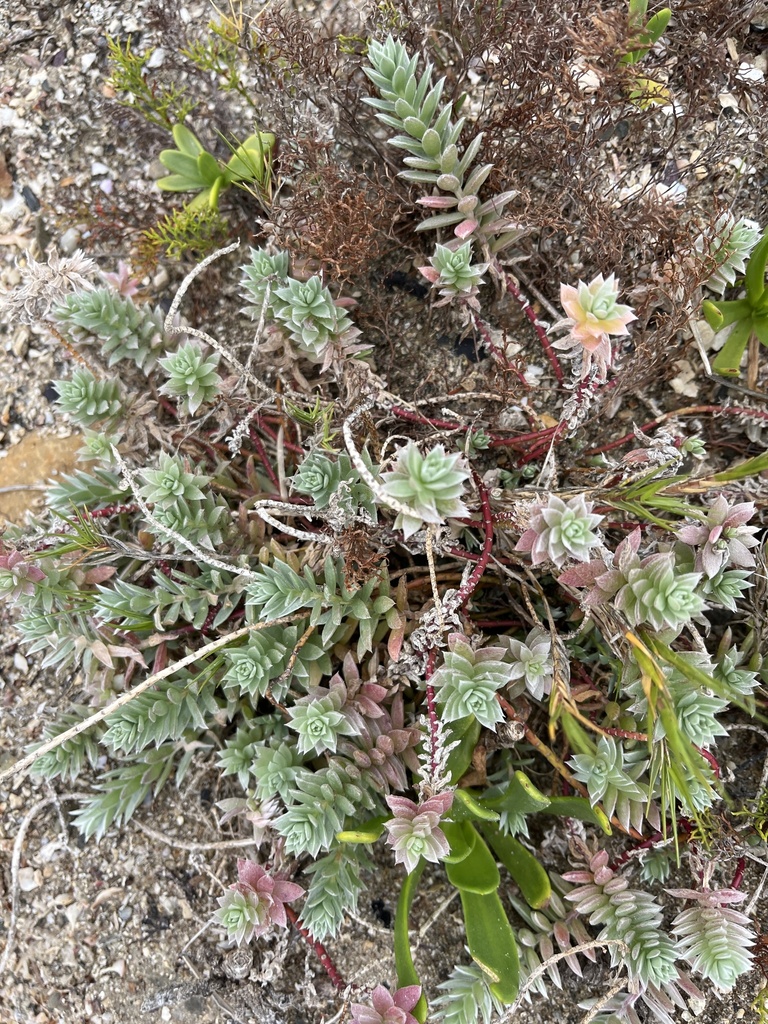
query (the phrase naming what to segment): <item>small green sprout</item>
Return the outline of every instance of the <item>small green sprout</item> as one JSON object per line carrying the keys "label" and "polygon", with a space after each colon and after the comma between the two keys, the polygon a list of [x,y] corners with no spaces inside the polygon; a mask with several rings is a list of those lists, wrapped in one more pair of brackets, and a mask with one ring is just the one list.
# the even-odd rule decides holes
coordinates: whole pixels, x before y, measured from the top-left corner
{"label": "small green sprout", "polygon": [[256,132],[235,149],[228,163],[224,165],[205,149],[196,136],[181,123],[173,126],[173,136],[177,149],[161,151],[160,162],[172,173],[156,182],[163,191],[183,192],[196,191],[200,193],[190,204],[190,209],[198,209],[207,206],[216,211],[220,192],[233,184],[266,186],[270,172],[270,155],[276,138],[272,133]]}

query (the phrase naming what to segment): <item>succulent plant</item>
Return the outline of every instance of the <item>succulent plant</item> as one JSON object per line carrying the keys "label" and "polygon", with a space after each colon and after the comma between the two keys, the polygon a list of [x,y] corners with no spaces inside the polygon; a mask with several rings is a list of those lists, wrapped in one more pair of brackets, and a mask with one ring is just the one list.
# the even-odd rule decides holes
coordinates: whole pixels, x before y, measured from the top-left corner
{"label": "succulent plant", "polygon": [[54,385],[58,393],[58,403],[62,410],[79,425],[84,426],[116,417],[122,409],[119,384],[115,378],[99,379],[87,369],[83,368],[75,370],[69,379],[57,380]]}
{"label": "succulent plant", "polygon": [[678,937],[678,954],[690,964],[691,968],[709,980],[722,992],[731,991],[738,977],[751,970],[754,956],[750,949],[756,942],[749,917],[733,908],[733,904],[743,901],[747,894],[733,889],[713,890],[668,889],[667,893],[678,898],[696,901],[694,906],[678,915],[673,924],[673,933]]}
{"label": "succulent plant", "polygon": [[304,283],[290,278],[287,283],[274,289],[273,309],[275,317],[289,332],[291,339],[303,354],[318,361],[324,354],[324,350],[333,342],[340,343],[359,334],[352,321],[334,301],[332,295],[319,276],[314,276]]}
{"label": "succulent plant", "polygon": [[289,727],[298,733],[298,749],[300,754],[317,754],[327,751],[335,752],[339,736],[345,735],[350,736],[355,735],[356,729],[347,716],[340,710],[344,700],[344,695],[334,688],[330,692],[317,690],[296,701],[289,710]]}
{"label": "succulent plant", "polygon": [[499,637],[499,643],[509,650],[505,660],[511,662],[512,669],[510,679],[515,680],[520,679],[524,680],[526,688],[534,699],[541,700],[551,691],[554,672],[550,637],[542,627],[536,626],[527,635],[525,641],[520,641],[508,636]]}
{"label": "succulent plant", "polygon": [[418,1024],[417,1018],[410,1013],[420,999],[421,993],[421,985],[403,986],[392,993],[382,985],[378,985],[371,994],[371,1005],[355,1003],[351,1005],[352,1017],[349,1024]]}
{"label": "succulent plant", "polygon": [[433,675],[430,681],[435,688],[437,704],[441,706],[443,719],[449,723],[473,714],[483,726],[495,730],[496,724],[504,718],[495,694],[512,680],[513,666],[504,660],[507,651],[501,647],[492,647],[473,649],[462,634],[452,634],[448,639],[449,649],[444,656],[444,663]]}
{"label": "succulent plant", "polygon": [[760,226],[754,221],[744,218],[736,220],[731,213],[725,212],[718,217],[711,236],[699,235],[694,244],[696,252],[701,256],[713,259],[717,265],[717,269],[707,281],[706,286],[722,296],[726,288],[734,285],[738,274],[743,274],[746,269],[746,262],[759,239],[762,232]]}
{"label": "succulent plant", "polygon": [[434,256],[429,259],[431,267],[421,267],[419,272],[440,290],[441,300],[436,306],[446,304],[457,296],[479,310],[479,304],[475,297],[483,280],[482,276],[488,268],[488,263],[472,264],[472,243],[468,240],[454,250],[440,244],[436,245]]}
{"label": "succulent plant", "polygon": [[611,947],[612,964],[625,963],[631,981],[642,987],[653,985],[659,987],[677,981],[679,972],[675,964],[676,955],[674,942],[662,929],[662,909],[648,892],[630,889],[628,881],[608,866],[609,857],[605,850],[590,855],[586,869],[570,871],[563,875],[566,881],[575,883],[575,888],[565,894],[565,899],[590,918],[590,923],[603,925],[598,938],[621,940],[629,949],[629,955]]}
{"label": "succulent plant", "polygon": [[546,505],[539,504],[534,507],[530,520],[529,528],[524,532],[516,546],[515,551],[530,552],[533,566],[550,559],[559,568],[569,559],[584,562],[589,560],[590,551],[601,544],[601,539],[594,529],[604,517],[592,512],[595,503],[586,501],[582,494],[563,502],[557,495],[551,495]]}
{"label": "succulent plant", "polygon": [[76,341],[87,342],[98,340],[110,366],[123,359],[131,358],[140,369],[148,373],[154,368],[160,353],[168,348],[169,340],[164,332],[164,313],[158,308],[154,310],[145,305],[137,306],[130,297],[123,296],[110,287],[75,292],[53,310],[54,323],[69,331]]}
{"label": "succulent plant", "polygon": [[287,927],[285,904],[294,901],[304,894],[303,888],[295,883],[272,877],[262,866],[246,859],[238,859],[238,881],[230,887],[232,891],[219,898],[220,909],[214,915],[215,919],[226,928],[229,937],[239,945],[267,932],[272,926]]}
{"label": "succulent plant", "polygon": [[704,573],[710,580],[730,565],[746,568],[755,566],[755,557],[749,549],[758,546],[759,542],[754,535],[758,532],[758,527],[746,525],[756,512],[754,502],[747,502],[731,505],[724,495],[720,494],[713,503],[703,523],[684,526],[677,534],[678,539],[696,549],[695,570]]}
{"label": "succulent plant", "polygon": [[601,273],[588,284],[580,280],[577,287],[561,284],[560,295],[561,304],[567,316],[554,324],[550,330],[569,328],[569,335],[553,343],[554,348],[565,350],[581,346],[583,354],[581,377],[586,377],[593,362],[597,365],[600,376],[604,378],[612,361],[610,336],[628,336],[627,325],[637,318],[630,306],[617,303],[619,286],[612,274],[606,280]]}
{"label": "succulent plant", "polygon": [[395,521],[396,528],[401,528],[406,540],[425,524],[440,524],[448,517],[460,517],[468,515],[469,511],[461,500],[464,490],[464,483],[471,474],[460,454],[447,454],[443,445],[437,445],[423,456],[414,442],[410,442],[399,450],[393,470],[382,473],[382,492],[408,507],[408,513],[400,512]]}
{"label": "succulent plant", "polygon": [[0,540],[0,597],[6,598],[12,602],[18,601],[20,597],[34,595],[36,588],[36,584],[46,579],[46,574],[35,565],[25,560],[24,556],[17,551],[6,552]]}
{"label": "succulent plant", "polygon": [[432,64],[428,64],[420,79],[417,75],[418,56],[410,57],[403,43],[390,36],[382,43],[374,39],[369,42],[367,55],[370,66],[363,69],[380,93],[378,98],[366,98],[365,102],[376,109],[378,119],[398,133],[389,140],[390,144],[407,152],[404,162],[409,169],[399,175],[409,181],[432,186],[447,194],[425,196],[418,201],[427,208],[441,211],[424,221],[417,230],[425,230],[452,227],[455,237],[462,242],[473,236],[492,253],[499,252],[517,240],[523,232],[518,224],[503,216],[504,208],[516,194],[513,190],[504,192],[482,202],[477,194],[493,169],[493,164],[485,164],[470,172],[470,168],[481,147],[482,135],[476,135],[463,154],[459,154],[458,144],[465,118],[451,122],[452,103],[440,106],[445,78],[432,85]]}
{"label": "succulent plant", "polygon": [[188,462],[179,457],[160,453],[158,469],[146,469],[141,472],[146,483],[139,489],[139,493],[150,503],[165,508],[174,505],[177,501],[196,502],[204,500],[207,486],[210,480],[209,476],[188,472]]}
{"label": "succulent plant", "polygon": [[611,736],[605,735],[600,737],[595,754],[575,754],[568,763],[572,767],[575,779],[586,784],[592,806],[601,801],[605,813],[610,817],[615,814],[625,829],[632,827],[641,832],[649,797],[647,785],[638,781],[645,773],[648,767],[648,761],[643,750],[628,752]]}
{"label": "succulent plant", "polygon": [[353,515],[360,506],[374,518],[376,513],[375,503],[369,487],[362,482],[348,455],[341,453],[332,460],[329,456],[318,450],[314,450],[305,457],[292,479],[293,490],[311,496],[317,509],[324,509],[347,488],[348,498],[348,511]]}
{"label": "succulent plant", "polygon": [[672,552],[664,552],[644,558],[639,566],[629,569],[626,575],[626,582],[618,591],[614,599],[615,607],[624,614],[631,626],[647,623],[657,630],[669,629],[679,631],[684,625],[703,611],[705,604],[700,585],[701,573],[679,573],[676,568],[675,557]]}
{"label": "succulent plant", "polygon": [[193,415],[203,403],[212,401],[220,393],[221,379],[216,371],[218,355],[204,357],[199,346],[193,342],[181,346],[178,350],[159,362],[167,374],[169,379],[160,389],[161,393],[180,399],[180,408],[186,415]]}
{"label": "succulent plant", "polygon": [[275,288],[283,285],[289,274],[289,255],[285,252],[270,254],[265,248],[250,249],[251,262],[242,267],[241,283],[243,296],[249,304],[242,310],[256,320],[261,317],[268,286],[271,300],[264,311],[265,315],[274,315],[274,298]]}
{"label": "succulent plant", "polygon": [[439,825],[441,817],[450,809],[453,799],[453,792],[447,791],[432,796],[418,805],[405,797],[387,796],[387,803],[395,817],[384,823],[388,833],[387,842],[394,849],[396,863],[403,863],[408,873],[414,871],[421,858],[436,864],[449,854],[449,844]]}

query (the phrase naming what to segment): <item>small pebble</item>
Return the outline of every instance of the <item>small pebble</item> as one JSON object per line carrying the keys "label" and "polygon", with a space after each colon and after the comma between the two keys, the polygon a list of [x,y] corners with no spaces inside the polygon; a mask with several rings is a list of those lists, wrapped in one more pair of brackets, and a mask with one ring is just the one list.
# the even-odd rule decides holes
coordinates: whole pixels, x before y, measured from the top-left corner
{"label": "small pebble", "polygon": [[59,241],[59,247],[65,255],[71,255],[78,247],[81,237],[80,232],[74,228],[69,228],[61,237]]}
{"label": "small pebble", "polygon": [[39,887],[42,879],[40,872],[30,867],[25,867],[20,869],[18,875],[19,887],[22,892],[29,892]]}
{"label": "small pebble", "polygon": [[20,652],[16,652],[13,657],[13,664],[15,669],[23,675],[27,675],[29,671],[29,665],[27,659]]}
{"label": "small pebble", "polygon": [[117,912],[117,916],[121,921],[126,922],[132,917],[132,908],[129,906],[125,906],[120,908]]}

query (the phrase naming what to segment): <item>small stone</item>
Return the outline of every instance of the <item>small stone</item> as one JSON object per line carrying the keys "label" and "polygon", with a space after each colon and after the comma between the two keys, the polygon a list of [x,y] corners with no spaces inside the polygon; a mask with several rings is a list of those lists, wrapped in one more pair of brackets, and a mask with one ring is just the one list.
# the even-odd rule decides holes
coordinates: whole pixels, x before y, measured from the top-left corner
{"label": "small stone", "polygon": [[23,675],[27,675],[29,671],[29,665],[27,660],[21,652],[16,652],[13,657],[13,664],[15,669]]}
{"label": "small stone", "polygon": [[97,60],[98,54],[94,51],[92,51],[81,55],[81,72],[86,73]]}
{"label": "small stone", "polygon": [[29,892],[39,887],[42,883],[42,877],[39,871],[30,867],[20,868],[18,875],[19,887],[22,892]]}
{"label": "small stone", "polygon": [[118,918],[122,921],[125,922],[129,921],[132,916],[133,912],[131,906],[125,906],[118,909],[117,914]]}
{"label": "small stone", "polygon": [[167,270],[164,266],[160,266],[151,283],[154,290],[158,292],[162,291],[165,288],[169,281],[169,275]]}
{"label": "small stone", "polygon": [[157,158],[150,162],[147,172],[149,177],[154,181],[166,176],[169,172]]}
{"label": "small stone", "polygon": [[161,1010],[161,1019],[164,1021],[171,1021],[172,1017],[170,1008],[167,1006],[163,1006]]}
{"label": "small stone", "polygon": [[91,175],[96,176],[108,174],[110,170],[107,165],[100,161],[94,161],[91,165]]}
{"label": "small stone", "polygon": [[69,228],[61,237],[59,241],[59,247],[65,255],[71,255],[77,248],[81,239],[81,234],[76,228]]}
{"label": "small stone", "polygon": [[155,69],[160,67],[164,62],[166,53],[164,48],[158,46],[152,53],[146,64],[147,69]]}

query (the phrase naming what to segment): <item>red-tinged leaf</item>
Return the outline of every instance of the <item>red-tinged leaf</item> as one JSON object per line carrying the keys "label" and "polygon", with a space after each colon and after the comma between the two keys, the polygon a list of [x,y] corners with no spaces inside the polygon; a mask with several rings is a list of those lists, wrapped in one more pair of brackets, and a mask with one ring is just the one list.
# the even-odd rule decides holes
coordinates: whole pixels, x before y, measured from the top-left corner
{"label": "red-tinged leaf", "polygon": [[595,559],[587,563],[580,563],[564,571],[558,578],[558,582],[566,585],[580,588],[592,586],[594,585],[598,577],[606,572],[606,564],[600,559]]}
{"label": "red-tinged leaf", "polygon": [[113,576],[117,570],[115,566],[100,565],[87,570],[84,575],[84,583],[89,584],[96,584],[101,583]]}
{"label": "red-tinged leaf", "polygon": [[463,240],[470,236],[475,231],[478,226],[478,222],[471,218],[467,218],[455,227],[454,232],[455,235]]}

